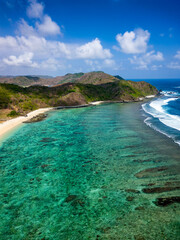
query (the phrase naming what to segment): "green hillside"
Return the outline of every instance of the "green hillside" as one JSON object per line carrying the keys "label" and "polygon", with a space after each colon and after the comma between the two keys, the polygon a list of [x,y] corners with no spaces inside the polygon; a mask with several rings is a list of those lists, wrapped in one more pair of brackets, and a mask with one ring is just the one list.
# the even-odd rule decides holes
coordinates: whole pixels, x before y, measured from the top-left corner
{"label": "green hillside", "polygon": [[[123,80],[119,81],[112,77],[107,79],[112,82],[106,82],[107,78],[103,79],[93,80],[92,75],[87,75],[91,77],[87,80],[87,76],[82,75],[86,77],[84,82],[93,81],[94,84],[85,84],[80,82],[74,83],[67,83],[52,87],[42,86],[32,86],[25,88],[17,85],[11,84],[0,84],[0,119],[5,119],[8,117],[14,117],[19,115],[23,115],[31,111],[39,108],[48,107],[67,106],[71,106],[82,105],[87,104],[92,101],[136,101],[139,97],[143,97],[147,95],[157,94],[157,89],[148,83],[144,82],[136,82]],[[99,84],[101,80],[104,84]]]}
{"label": "green hillside", "polygon": [[29,76],[5,77],[1,77],[0,79],[0,83],[7,83],[14,84],[25,87],[36,85],[49,86],[55,86],[60,84],[69,83],[77,83],[92,84],[99,85],[97,84],[102,84],[110,82],[118,81],[122,79],[120,76],[115,77],[100,71],[96,72],[92,72],[86,73],[79,72],[81,73],[69,73],[63,76],[52,77],[40,76]]}
{"label": "green hillside", "polygon": [[99,85],[107,83],[119,81],[119,79],[115,78],[115,77],[100,71],[98,72],[90,72],[83,75],[83,76],[76,80],[76,82],[80,83],[87,84]]}

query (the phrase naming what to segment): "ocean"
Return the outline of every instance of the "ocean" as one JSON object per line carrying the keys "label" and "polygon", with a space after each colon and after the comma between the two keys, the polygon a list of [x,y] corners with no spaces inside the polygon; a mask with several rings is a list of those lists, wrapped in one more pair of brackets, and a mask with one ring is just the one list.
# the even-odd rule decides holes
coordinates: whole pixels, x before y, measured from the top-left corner
{"label": "ocean", "polygon": [[[174,83],[169,87],[163,87],[163,81],[160,89],[166,91],[163,96],[144,103],[126,103],[104,104],[85,108],[50,111],[45,121],[28,124],[23,124],[17,128],[9,135],[1,141],[0,150],[0,239],[7,240],[31,239],[40,240],[44,239],[53,240],[98,240],[120,239],[127,240],[178,240],[180,235],[180,208],[179,204],[180,198],[179,188],[180,182],[180,152],[177,120],[179,108],[178,100],[179,85]],[[170,116],[173,120],[173,125],[168,126]]]}
{"label": "ocean", "polygon": [[149,80],[149,83],[153,84],[155,86],[160,90],[161,90],[161,96],[150,102],[146,103],[142,105],[143,110],[147,113],[147,118],[145,119],[145,123],[149,126],[153,128],[155,130],[160,132],[168,137],[173,138],[174,142],[180,145],[180,79],[177,80],[173,79],[160,80],[156,79],[158,80]]}

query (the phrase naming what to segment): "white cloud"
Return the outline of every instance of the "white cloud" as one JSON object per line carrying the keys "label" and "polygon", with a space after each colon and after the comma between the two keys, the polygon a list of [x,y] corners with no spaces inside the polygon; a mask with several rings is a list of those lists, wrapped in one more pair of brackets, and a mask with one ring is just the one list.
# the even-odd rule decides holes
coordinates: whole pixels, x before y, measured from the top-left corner
{"label": "white cloud", "polygon": [[31,26],[23,19],[21,19],[18,23],[18,29],[16,32],[22,36],[39,36],[56,35],[61,34],[60,28],[50,17],[46,15],[43,19],[43,22],[37,22],[35,23],[36,27],[35,28]]}
{"label": "white cloud", "polygon": [[28,36],[37,35],[37,33],[35,29],[31,26],[23,19],[21,19],[18,24],[18,29],[17,33],[21,33],[19,34],[23,36]]}
{"label": "white cloud", "polygon": [[103,62],[104,66],[109,67],[114,67],[116,63],[115,62],[113,59],[105,59]]}
{"label": "white cloud", "polygon": [[172,62],[166,67],[173,69],[180,69],[180,63],[176,62]]}
{"label": "white cloud", "polygon": [[113,48],[112,49],[116,50],[117,51],[121,51],[121,48],[115,45],[111,47]]}
{"label": "white cloud", "polygon": [[162,53],[158,51],[156,54],[154,50],[150,52],[149,52],[144,55],[144,57],[148,63],[152,62],[153,61],[160,61],[164,60],[163,55]]}
{"label": "white cloud", "polygon": [[5,49],[9,47],[11,48],[12,46],[13,48],[17,46],[17,42],[16,38],[11,36],[6,36],[8,37],[0,37],[0,48],[1,52],[5,47]]}
{"label": "white cloud", "polygon": [[30,52],[26,52],[28,53],[25,53],[21,55],[18,57],[17,57],[13,55],[9,56],[9,58],[5,58],[4,57],[3,62],[6,64],[10,66],[23,66],[32,67],[36,67],[38,66],[37,63],[33,63],[32,60],[34,54]]}
{"label": "white cloud", "polygon": [[53,71],[57,71],[59,69],[65,69],[66,67],[62,62],[62,61],[57,60],[53,58],[48,58],[48,59],[41,62],[39,66],[40,68],[47,69]]}
{"label": "white cloud", "polygon": [[95,60],[92,60],[86,59],[85,62],[90,68],[90,70],[95,71],[96,70],[100,70],[101,69],[101,65],[99,61]]}
{"label": "white cloud", "polygon": [[[17,66],[18,67],[27,65],[33,67],[42,66],[53,66],[53,64],[59,67],[60,61],[68,59],[68,60],[83,59],[96,60],[100,59],[105,61],[106,66],[113,64],[113,60],[109,61],[107,59],[113,57],[109,49],[104,49],[99,40],[97,39],[82,45],[72,44],[68,44],[58,41],[48,40],[43,37],[37,36],[27,36],[29,37],[22,36],[12,37],[8,36],[6,37],[0,37],[0,50],[1,54],[0,59],[0,63],[7,65]],[[32,58],[36,59],[36,64],[32,63]]]}
{"label": "white cloud", "polygon": [[122,52],[129,54],[132,54],[145,53],[147,49],[147,45],[150,37],[150,33],[146,30],[141,29],[137,29],[134,31],[129,32],[127,31],[123,34],[121,34],[121,33],[116,36],[116,39],[118,42]]}
{"label": "white cloud", "polygon": [[30,0],[30,2],[29,0],[30,4],[28,8],[27,9],[27,16],[30,18],[40,18],[44,15],[43,14],[44,7],[42,3],[39,3],[35,0]]}
{"label": "white cloud", "polygon": [[174,57],[178,59],[180,59],[180,51],[177,51],[176,55]]}
{"label": "white cloud", "polygon": [[90,66],[93,66],[94,65],[94,61],[92,60],[87,60],[89,59],[85,60],[85,63]]}
{"label": "white cloud", "polygon": [[92,59],[96,59],[96,58],[100,59],[111,58],[112,56],[112,55],[109,49],[103,49],[103,48],[99,39],[97,37],[96,39],[83,45],[76,48],[76,56],[77,58]]}
{"label": "white cloud", "polygon": [[115,60],[111,59],[107,59],[103,60],[101,59],[97,61],[97,60],[86,59],[85,62],[90,68],[88,69],[91,71],[100,70],[110,68],[114,70],[120,69],[120,66],[117,66]]}
{"label": "white cloud", "polygon": [[162,68],[162,65],[152,65],[151,68],[151,70],[155,71],[159,69],[160,68]]}
{"label": "white cloud", "polygon": [[[150,51],[152,52],[149,52],[139,57],[135,56],[134,55],[131,59],[130,57],[129,59],[132,64],[139,65],[135,68],[138,69],[149,69],[148,66],[154,61],[163,61],[164,59],[163,55],[162,53],[158,51],[156,54],[155,51]],[[155,64],[154,67],[152,65],[152,69],[155,70],[157,69],[157,67]]]}
{"label": "white cloud", "polygon": [[28,24],[23,18],[19,23],[19,33],[23,35],[23,36],[38,35],[42,36],[55,35],[61,34],[61,30],[57,23],[52,20],[50,16],[46,15],[44,15],[43,10],[44,12],[44,7],[42,3],[39,3],[35,0],[29,0],[30,4],[27,9],[27,14],[29,18],[33,18],[38,19],[35,23],[35,27],[28,25]]}
{"label": "white cloud", "polygon": [[[36,18],[31,21],[32,26],[26,21],[24,19],[20,19],[18,23],[18,28],[16,32],[16,36],[12,37],[13,36],[0,37],[0,65],[1,69],[7,70],[12,72],[14,71],[19,72],[17,71],[24,72],[22,67],[29,67],[34,68],[34,71],[41,69],[50,69],[55,71],[59,69],[68,68],[70,65],[70,61],[75,62],[76,58],[77,59],[87,60],[87,62],[93,61],[92,65],[96,68],[105,67],[112,67],[115,61],[111,59],[112,55],[110,50],[103,47],[99,39],[97,38],[83,44],[72,43],[70,44],[63,42],[55,40],[49,40],[45,37],[48,35],[54,35],[61,34],[61,30],[59,26],[52,20],[50,16],[43,14],[44,8],[43,4],[35,0],[28,0],[29,6],[27,9],[27,14],[29,18]],[[70,60],[69,62],[66,60]],[[8,66],[12,66],[11,68]]]}
{"label": "white cloud", "polygon": [[60,28],[57,24],[56,22],[52,21],[52,19],[47,15],[45,15],[43,19],[43,22],[42,23],[38,23],[37,21],[36,25],[37,31],[41,34],[46,36],[47,35],[56,35],[60,34]]}

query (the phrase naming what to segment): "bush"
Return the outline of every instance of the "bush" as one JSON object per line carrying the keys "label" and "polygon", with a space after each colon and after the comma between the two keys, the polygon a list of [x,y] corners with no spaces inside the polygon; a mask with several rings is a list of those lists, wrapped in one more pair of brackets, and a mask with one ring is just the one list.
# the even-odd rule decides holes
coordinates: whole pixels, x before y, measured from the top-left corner
{"label": "bush", "polygon": [[23,110],[27,111],[32,110],[30,111],[35,110],[37,109],[37,105],[35,103],[29,102],[24,102],[23,107],[22,105]]}
{"label": "bush", "polygon": [[10,102],[10,97],[8,91],[6,89],[0,88],[0,109],[5,108],[7,107],[9,102]]}
{"label": "bush", "polygon": [[14,110],[13,110],[6,116],[10,117],[14,117],[19,116],[19,113]]}

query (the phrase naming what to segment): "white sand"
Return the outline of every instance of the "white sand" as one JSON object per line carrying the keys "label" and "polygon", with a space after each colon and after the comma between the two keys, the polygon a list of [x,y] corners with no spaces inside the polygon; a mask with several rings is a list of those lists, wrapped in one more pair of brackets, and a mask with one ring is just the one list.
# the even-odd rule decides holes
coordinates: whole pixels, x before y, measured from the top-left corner
{"label": "white sand", "polygon": [[[42,108],[37,110],[36,110],[29,113],[28,113],[26,117],[23,116],[19,117],[9,120],[6,121],[0,124],[0,137],[1,137],[8,132],[19,125],[25,121],[26,121],[38,115],[39,114],[43,113],[52,109],[54,108]],[[105,101],[96,101],[94,102],[89,103],[93,105],[98,105],[104,102]],[[144,97],[146,98],[152,98],[156,96],[154,95],[150,95],[148,96]]]}
{"label": "white sand", "polygon": [[25,121],[26,121],[36,116],[52,109],[53,108],[41,108],[43,109],[39,109],[31,112],[26,115],[28,116],[22,116],[9,120],[6,121],[0,124],[0,137],[1,137],[8,132],[19,125]]}
{"label": "white sand", "polygon": [[154,98],[156,96],[154,95],[149,95],[144,98]]}
{"label": "white sand", "polygon": [[94,105],[98,105],[104,102],[105,101],[97,101],[95,102],[91,102],[90,104]]}

